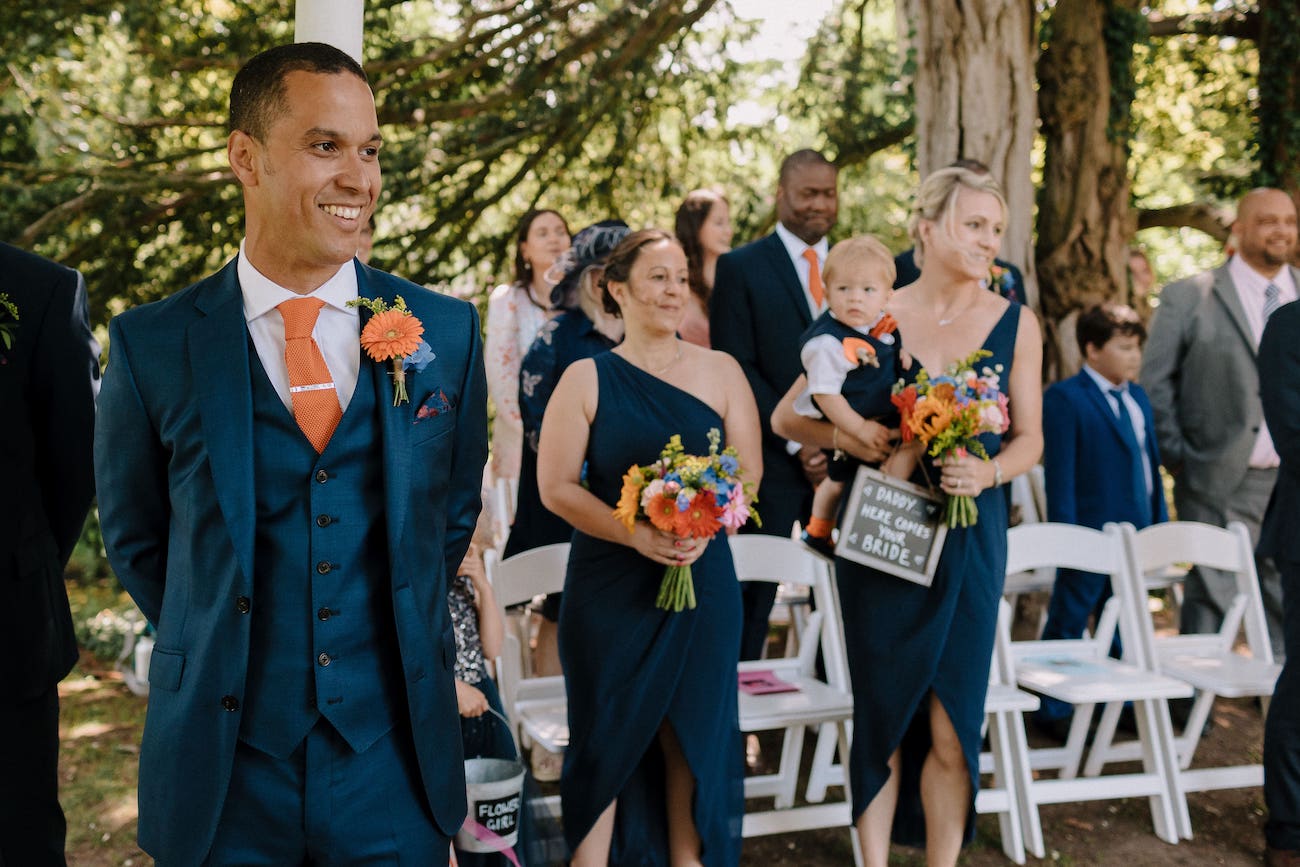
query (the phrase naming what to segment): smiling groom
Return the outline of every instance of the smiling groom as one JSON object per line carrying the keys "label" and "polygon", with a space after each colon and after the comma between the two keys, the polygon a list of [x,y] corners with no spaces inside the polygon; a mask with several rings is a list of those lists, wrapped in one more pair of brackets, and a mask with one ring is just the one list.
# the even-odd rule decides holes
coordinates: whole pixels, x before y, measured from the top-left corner
{"label": "smiling groom", "polygon": [[[485,385],[477,314],[472,306],[363,265],[353,257],[380,190],[380,137],[374,102],[364,72],[349,56],[325,44],[304,43],[271,49],[251,59],[237,74],[231,92],[228,156],[243,193],[247,230],[239,254],[220,271],[162,301],[125,312],[114,320],[95,447],[101,519],[109,558],[119,578],[157,631],[139,776],[139,845],[164,864],[446,864],[449,838],[463,822],[465,792],[445,581],[465,555],[480,507],[480,479],[486,456]],[[359,339],[371,312],[348,301],[396,303],[399,295],[423,329],[423,343],[404,379],[409,401],[396,402],[392,366],[363,356]]]}

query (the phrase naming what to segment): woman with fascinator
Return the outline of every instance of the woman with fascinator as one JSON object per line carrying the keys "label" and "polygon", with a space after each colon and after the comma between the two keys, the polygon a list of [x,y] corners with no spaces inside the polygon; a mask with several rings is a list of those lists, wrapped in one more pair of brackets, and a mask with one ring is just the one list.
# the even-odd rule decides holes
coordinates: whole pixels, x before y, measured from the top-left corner
{"label": "woman with fascinator", "polygon": [[[623,321],[602,309],[598,282],[607,256],[629,232],[626,223],[616,219],[603,221],[583,229],[573,238],[573,246],[560,255],[545,277],[553,286],[548,301],[562,313],[545,323],[522,362],[518,385],[518,404],[524,437],[516,514],[504,551],[506,558],[545,545],[570,541],[573,527],[543,506],[537,488],[537,449],[544,411],[562,374],[573,362],[600,354],[616,345],[623,337]],[[535,671],[542,676],[561,674],[555,634],[562,594],[549,594],[544,602],[534,658]],[[543,756],[534,761],[535,776],[542,781],[559,779],[559,760]]]}
{"label": "woman with fascinator", "polygon": [[558,312],[549,301],[553,281],[547,282],[545,276],[559,255],[570,247],[568,225],[558,212],[544,209],[528,211],[520,221],[515,234],[514,280],[497,287],[490,295],[487,308],[484,357],[490,397],[496,410],[491,448],[491,465],[494,478],[517,478],[520,470],[522,431],[516,393],[521,361],[542,326]]}

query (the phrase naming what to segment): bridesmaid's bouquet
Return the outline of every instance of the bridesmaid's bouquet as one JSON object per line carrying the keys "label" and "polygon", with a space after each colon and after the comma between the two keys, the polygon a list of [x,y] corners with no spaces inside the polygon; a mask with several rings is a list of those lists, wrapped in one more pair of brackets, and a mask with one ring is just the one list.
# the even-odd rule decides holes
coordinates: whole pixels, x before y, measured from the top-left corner
{"label": "bridesmaid's bouquet", "polygon": [[[1008,398],[1000,389],[1001,364],[976,370],[977,362],[993,353],[983,349],[949,366],[942,375],[933,377],[923,368],[912,385],[896,382],[891,399],[901,414],[901,435],[904,442],[918,439],[932,458],[963,457],[969,452],[987,461],[989,457],[978,436],[984,433],[1002,434],[1009,428]],[[948,497],[944,516],[948,527],[969,527],[977,522],[978,510],[973,497],[959,495]]]}
{"label": "bridesmaid's bouquet", "polygon": [[[624,474],[621,495],[613,514],[632,533],[637,520],[643,517],[660,530],[682,538],[712,538],[721,528],[738,529],[751,518],[761,527],[761,520],[750,504],[753,498],[748,485],[741,481],[737,452],[732,446],[719,451],[721,436],[717,427],[708,432],[709,454],[700,456],[685,454],[680,435],[672,435],[657,461],[645,467],[634,465]],[[667,567],[656,601],[657,608],[675,612],[696,607],[691,565]]]}

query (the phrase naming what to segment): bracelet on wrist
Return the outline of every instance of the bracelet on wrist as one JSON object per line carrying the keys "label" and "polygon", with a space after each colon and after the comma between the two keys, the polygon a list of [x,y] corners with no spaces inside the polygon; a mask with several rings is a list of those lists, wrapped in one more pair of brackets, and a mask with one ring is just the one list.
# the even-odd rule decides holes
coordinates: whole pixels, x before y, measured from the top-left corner
{"label": "bracelet on wrist", "polygon": [[1003,471],[997,458],[993,458],[992,462],[994,469],[994,478],[993,487],[1000,487],[1003,483]]}

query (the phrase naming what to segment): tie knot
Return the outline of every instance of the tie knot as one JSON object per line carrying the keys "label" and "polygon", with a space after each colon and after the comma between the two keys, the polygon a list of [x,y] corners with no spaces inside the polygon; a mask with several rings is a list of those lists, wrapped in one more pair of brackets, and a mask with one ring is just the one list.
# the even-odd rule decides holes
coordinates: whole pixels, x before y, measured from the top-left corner
{"label": "tie knot", "polygon": [[286,340],[310,338],[321,309],[325,302],[318,298],[304,297],[285,301],[277,305],[284,322]]}
{"label": "tie knot", "polygon": [[1109,389],[1109,394],[1117,401],[1121,401],[1124,393],[1124,389],[1114,388]]}
{"label": "tie knot", "polygon": [[803,251],[802,255],[809,263],[812,267],[816,268],[819,266],[819,262],[816,250],[812,247],[808,247]]}
{"label": "tie knot", "polygon": [[1280,288],[1274,284],[1270,283],[1265,287],[1265,298],[1271,301],[1277,299],[1280,295]]}

